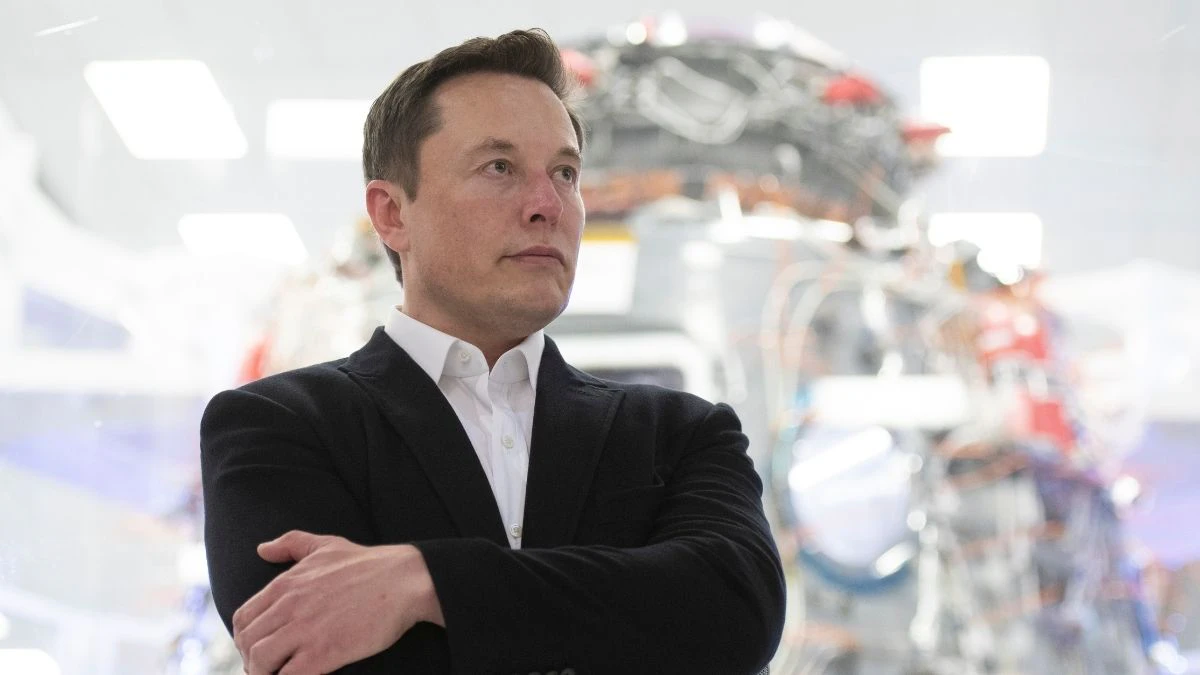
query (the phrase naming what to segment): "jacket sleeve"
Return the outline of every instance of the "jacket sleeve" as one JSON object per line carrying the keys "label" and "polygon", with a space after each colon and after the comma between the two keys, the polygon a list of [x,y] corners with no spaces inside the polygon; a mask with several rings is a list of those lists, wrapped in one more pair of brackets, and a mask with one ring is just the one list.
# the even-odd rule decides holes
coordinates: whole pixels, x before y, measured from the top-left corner
{"label": "jacket sleeve", "polygon": [[[256,546],[293,529],[338,536],[365,545],[375,542],[365,495],[350,486],[365,485],[365,469],[352,462],[337,464],[330,450],[337,432],[320,433],[310,422],[322,416],[322,405],[289,385],[276,383],[257,390],[238,389],[220,393],[208,404],[201,425],[201,459],[205,509],[205,543],[214,602],[226,627],[232,632],[232,613],[291,565],[267,563],[257,555]],[[356,674],[445,671],[445,631],[430,623],[419,623],[390,649],[339,669],[337,673]],[[342,446],[354,446],[341,437]]]}
{"label": "jacket sleeve", "polygon": [[747,443],[735,413],[726,405],[716,405],[695,425],[667,482],[667,492],[647,544],[641,547],[570,546],[546,549],[511,550],[480,539],[453,539],[419,542],[442,606],[455,673],[511,672],[569,668],[578,673],[756,673],[769,662],[779,641],[784,617],[784,581],[779,557],[761,506],[762,484],[746,451]]}
{"label": "jacket sleeve", "polygon": [[257,555],[256,546],[293,529],[340,536],[359,543],[370,542],[369,521],[364,510],[340,476],[328,452],[304,417],[280,401],[281,396],[267,396],[242,389],[222,392],[210,401],[201,422],[201,462],[205,511],[205,544],[214,601],[225,626],[230,629],[233,612],[289,566],[265,562]]}

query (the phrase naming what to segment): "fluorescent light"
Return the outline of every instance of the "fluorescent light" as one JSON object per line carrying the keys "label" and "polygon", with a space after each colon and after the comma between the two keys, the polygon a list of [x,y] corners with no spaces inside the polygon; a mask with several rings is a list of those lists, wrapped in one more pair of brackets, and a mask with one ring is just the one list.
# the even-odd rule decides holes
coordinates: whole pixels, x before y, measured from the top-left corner
{"label": "fluorescent light", "polygon": [[976,213],[944,213],[931,215],[928,236],[933,245],[940,246],[956,241],[967,241],[979,247],[979,263],[986,271],[999,277],[1006,283],[1020,279],[1019,268],[1031,269],[1041,266],[1043,231],[1043,224],[1039,216],[1033,213],[980,212]]}
{"label": "fluorescent light", "polygon": [[36,649],[10,649],[0,648],[0,672],[7,673],[19,673],[23,675],[61,675],[61,669],[57,661],[46,652]]}
{"label": "fluorescent light", "polygon": [[869,425],[897,429],[946,429],[965,423],[970,415],[967,387],[959,377],[947,375],[861,376],[837,376],[818,377],[810,385],[810,403],[814,418],[822,424],[838,427],[854,427]]}
{"label": "fluorescent light", "polygon": [[920,75],[921,116],[947,126],[951,131],[938,140],[938,151],[945,156],[998,157],[1028,157],[1040,154],[1046,146],[1050,76],[1050,67],[1044,58],[1033,56],[994,56],[990,57],[935,57],[922,60]]}
{"label": "fluorescent light", "polygon": [[776,49],[787,43],[794,33],[794,28],[789,22],[762,16],[755,24],[753,30],[753,37],[758,46],[767,49]]}
{"label": "fluorescent light", "polygon": [[291,219],[281,213],[208,213],[204,214],[189,214],[182,217],[179,223],[179,232],[187,248],[196,255],[246,257],[270,260],[287,264],[300,264],[308,255]]}
{"label": "fluorescent light", "polygon": [[196,60],[147,60],[143,61],[94,61],[84,67],[84,77],[123,141],[134,156],[140,159],[231,159],[243,157],[247,150],[247,141],[235,118],[231,105],[221,92],[207,65]]}
{"label": "fluorescent light", "polygon": [[372,101],[355,99],[286,99],[273,101],[268,105],[266,117],[266,145],[268,153],[277,157],[296,159],[357,159],[361,157],[363,142],[363,126]]}
{"label": "fluorescent light", "polygon": [[679,13],[669,12],[660,16],[656,33],[656,41],[663,46],[676,46],[684,44],[687,40],[687,27]]}
{"label": "fluorescent light", "polygon": [[628,25],[625,32],[626,39],[630,44],[639,45],[646,41],[648,34],[645,24],[640,22],[636,22]]}
{"label": "fluorescent light", "polygon": [[815,235],[819,238],[840,243],[848,243],[853,237],[853,228],[848,223],[825,219],[819,219],[812,221],[811,226]]}

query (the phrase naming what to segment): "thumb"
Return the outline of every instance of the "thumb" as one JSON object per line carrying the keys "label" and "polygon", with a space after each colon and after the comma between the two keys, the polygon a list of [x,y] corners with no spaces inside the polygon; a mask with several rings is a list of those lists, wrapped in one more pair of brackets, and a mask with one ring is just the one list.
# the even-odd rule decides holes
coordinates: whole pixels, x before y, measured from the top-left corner
{"label": "thumb", "polygon": [[298,530],[292,530],[274,540],[258,544],[257,551],[261,558],[269,562],[280,563],[294,561],[299,561],[311,554],[322,544],[325,537]]}

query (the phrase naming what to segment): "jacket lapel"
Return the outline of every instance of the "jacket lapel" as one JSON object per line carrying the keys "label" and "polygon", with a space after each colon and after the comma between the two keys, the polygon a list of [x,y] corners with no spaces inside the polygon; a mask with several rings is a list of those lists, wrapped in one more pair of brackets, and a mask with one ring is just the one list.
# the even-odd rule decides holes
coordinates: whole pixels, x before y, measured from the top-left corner
{"label": "jacket lapel", "polygon": [[558,546],[571,543],[603,447],[624,392],[605,387],[596,380],[586,379],[566,364],[553,341],[547,337],[538,376],[525,503],[523,547],[532,548]]}
{"label": "jacket lapel", "polygon": [[378,326],[367,344],[350,356],[344,368],[372,397],[414,455],[444,504],[462,537],[482,537],[507,548],[508,544],[501,518],[489,483],[472,446],[455,413],[436,385],[412,358]]}

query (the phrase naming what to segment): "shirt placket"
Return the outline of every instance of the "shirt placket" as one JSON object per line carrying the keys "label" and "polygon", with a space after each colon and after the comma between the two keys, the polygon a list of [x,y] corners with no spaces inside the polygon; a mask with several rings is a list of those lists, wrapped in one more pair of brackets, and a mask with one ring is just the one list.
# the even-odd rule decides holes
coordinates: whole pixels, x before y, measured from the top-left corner
{"label": "shirt placket", "polygon": [[524,475],[520,460],[522,440],[515,427],[508,399],[510,385],[505,383],[493,383],[491,389],[493,409],[495,461],[505,475],[505,486],[501,494],[505,503],[502,512],[505,519],[506,533],[513,548],[520,548],[523,526]]}

